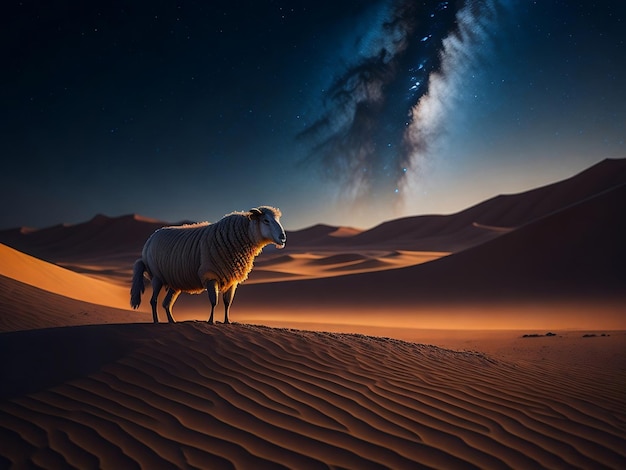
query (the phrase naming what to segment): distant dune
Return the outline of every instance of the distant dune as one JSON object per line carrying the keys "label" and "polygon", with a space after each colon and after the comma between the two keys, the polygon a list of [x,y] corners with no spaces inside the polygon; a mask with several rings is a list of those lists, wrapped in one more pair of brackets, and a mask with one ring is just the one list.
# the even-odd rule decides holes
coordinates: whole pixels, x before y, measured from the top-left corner
{"label": "distant dune", "polygon": [[[288,232],[288,250],[297,249],[338,250],[344,252],[350,247],[386,249],[425,251],[457,252],[492,239],[502,232],[517,228],[609,190],[618,188],[626,183],[626,159],[607,159],[566,180],[518,194],[497,196],[453,215],[433,215],[410,217],[384,222],[368,230],[361,231],[346,227],[337,227],[320,224],[301,230]],[[0,242],[37,257],[55,262],[79,259],[89,253],[96,256],[105,252],[115,257],[121,250],[138,255],[146,238],[160,226],[173,224],[132,214],[115,218],[99,215],[87,222],[75,225],[59,225],[43,229],[21,228],[0,231]]]}
{"label": "distant dune", "polygon": [[[524,225],[515,231],[503,234],[491,241],[430,263],[383,272],[366,273],[338,278],[308,280],[282,286],[252,285],[244,293],[247,302],[260,301],[276,305],[291,304],[298,300],[302,303],[328,306],[334,303],[345,305],[350,302],[386,305],[414,305],[424,301],[453,301],[502,299],[523,300],[529,298],[576,298],[590,296],[626,298],[626,272],[623,268],[626,257],[626,220],[623,216],[626,212],[626,184]],[[380,296],[362,296],[364,292],[380,292]]]}

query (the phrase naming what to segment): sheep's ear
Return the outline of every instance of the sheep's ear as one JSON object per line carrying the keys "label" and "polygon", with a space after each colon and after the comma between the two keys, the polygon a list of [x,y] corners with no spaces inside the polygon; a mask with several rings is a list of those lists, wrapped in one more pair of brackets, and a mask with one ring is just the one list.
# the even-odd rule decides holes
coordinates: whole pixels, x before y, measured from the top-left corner
{"label": "sheep's ear", "polygon": [[256,218],[260,217],[263,214],[262,211],[257,208],[254,208],[250,210],[251,216],[253,219]]}

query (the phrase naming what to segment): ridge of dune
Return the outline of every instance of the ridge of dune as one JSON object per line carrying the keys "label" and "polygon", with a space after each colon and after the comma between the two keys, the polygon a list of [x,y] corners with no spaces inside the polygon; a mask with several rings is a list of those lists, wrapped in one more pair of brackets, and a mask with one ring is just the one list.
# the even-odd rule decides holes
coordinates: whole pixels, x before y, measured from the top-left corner
{"label": "ridge of dune", "polygon": [[492,240],[501,233],[505,233],[530,222],[586,200],[607,190],[615,189],[626,182],[626,159],[606,159],[569,178],[520,193],[496,196],[456,213],[447,215],[424,215],[408,217],[387,221],[352,237],[345,243],[354,246],[391,243],[398,248],[437,251],[459,251]]}
{"label": "ridge of dune", "polygon": [[335,240],[342,238],[340,237],[333,237],[332,234],[336,233],[341,229],[338,227],[319,223],[308,227],[293,231],[287,231],[288,243],[287,247],[292,245],[305,246],[317,246],[331,243]]}
{"label": "ridge of dune", "polygon": [[342,226],[337,228],[334,232],[329,233],[329,237],[346,238],[352,237],[362,232],[364,230],[352,227]]}
{"label": "ridge of dune", "polygon": [[462,211],[458,214],[465,214],[479,224],[490,226],[509,227],[518,227],[533,221],[582,202],[606,191],[614,189],[626,183],[626,158],[618,159],[611,159],[607,158],[591,166],[568,178],[516,194],[501,194]]}
{"label": "ridge of dune", "polygon": [[489,225],[481,224],[477,222],[473,222],[472,225],[473,226],[477,228],[481,228],[487,230],[503,233],[508,233],[516,229],[512,227],[493,226]]}
{"label": "ridge of dune", "polygon": [[[1,353],[17,359],[2,365],[3,382],[0,409],[0,452],[6,465],[98,467],[234,467],[311,468],[325,466],[343,468],[414,468],[418,465],[434,468],[536,468],[541,467],[618,468],[625,460],[626,417],[623,391],[590,381],[582,386],[578,377],[550,375],[528,367],[524,368],[477,353],[453,351],[386,338],[281,329],[239,324],[228,326],[193,322],[174,325],[106,325],[2,334]],[[56,346],[47,352],[26,347],[34,341]],[[623,370],[613,381],[624,380]]]}
{"label": "ridge of dune", "polygon": [[131,311],[127,309],[120,309],[98,304],[85,302],[50,292],[20,281],[0,275],[0,332],[16,331],[93,324],[123,323],[138,322],[152,322],[152,316],[145,308],[140,311]]}
{"label": "ridge of dune", "polygon": [[129,310],[129,289],[114,285],[101,280],[92,278],[41,260],[13,249],[0,243],[0,275],[31,285],[43,290],[80,301]]}
{"label": "ridge of dune", "polygon": [[[363,292],[385,292],[385,297],[377,297],[387,305],[407,304],[432,299],[447,299],[452,295],[458,299],[493,298],[510,296],[523,298],[529,294],[546,295],[569,293],[576,295],[610,292],[626,297],[625,272],[622,267],[626,259],[626,224],[620,216],[626,209],[626,184],[533,222],[481,245],[418,265],[380,272],[362,273],[326,279],[305,280],[277,286],[251,285],[237,300],[242,301],[249,295],[258,302],[280,303],[282,299],[296,299],[305,304],[327,305],[336,302],[345,305],[348,300],[355,305]],[[325,296],[317,298],[318,292],[324,292]],[[367,302],[376,302],[375,297]]]}
{"label": "ridge of dune", "polygon": [[309,262],[312,264],[326,265],[341,264],[352,263],[365,260],[367,257],[362,255],[359,253],[341,253],[323,257]]}
{"label": "ridge of dune", "polygon": [[133,214],[116,217],[109,217],[102,214],[98,214],[88,221],[77,224],[60,225],[24,232],[13,230],[0,231],[0,242],[13,248],[41,259],[56,263],[77,260],[97,258],[107,255],[125,253],[131,253],[133,257],[139,254],[147,237],[157,229],[168,224],[164,222]]}

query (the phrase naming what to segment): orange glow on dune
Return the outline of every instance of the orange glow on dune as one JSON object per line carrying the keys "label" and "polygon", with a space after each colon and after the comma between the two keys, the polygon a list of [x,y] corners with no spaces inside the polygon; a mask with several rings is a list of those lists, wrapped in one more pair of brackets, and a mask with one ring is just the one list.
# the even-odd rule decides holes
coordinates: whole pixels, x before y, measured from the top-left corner
{"label": "orange glow on dune", "polygon": [[[394,336],[402,335],[402,330],[442,329],[447,330],[566,329],[626,329],[623,300],[539,302],[535,301],[488,303],[484,302],[446,303],[423,303],[418,300],[391,307],[384,306],[384,293],[366,292],[352,303],[346,300],[336,307],[327,302],[323,305],[303,304],[299,296],[289,293],[299,282],[277,282],[268,287],[270,293],[276,292],[259,305],[247,296],[248,284],[262,284],[288,274],[304,279],[321,278],[363,270],[375,271],[394,267],[419,264],[431,256],[438,257],[444,253],[397,252],[393,257],[383,252],[381,259],[392,259],[382,267],[371,262],[376,260],[373,252],[366,254],[325,254],[301,253],[262,262],[255,272],[257,278],[241,287],[231,309],[232,321],[244,323],[257,323],[298,328],[327,329],[341,328],[343,332],[376,329],[395,331]],[[129,309],[128,287],[118,283],[95,279],[21,253],[6,246],[0,244],[0,274],[35,287],[73,299],[116,308]],[[207,320],[210,309],[207,295],[184,295],[180,297],[173,314],[177,320]],[[144,295],[141,311],[148,312],[151,290],[148,286]],[[215,312],[217,320],[221,321],[222,301]],[[320,291],[320,299],[326,295]],[[374,303],[368,306],[369,298]]]}
{"label": "orange glow on dune", "polygon": [[346,253],[320,250],[313,252],[303,252],[287,254],[278,253],[273,256],[265,256],[257,260],[247,284],[282,281],[298,279],[299,280],[341,276],[341,275],[386,270],[418,265],[435,260],[450,254],[449,252],[396,250],[360,250]]}
{"label": "orange glow on dune", "polygon": [[111,283],[89,277],[38,259],[15,250],[0,243],[0,275],[8,277],[44,290],[70,298],[95,304],[130,310],[128,289]]}
{"label": "orange glow on dune", "polygon": [[[294,305],[290,308],[273,309],[269,306],[253,309],[237,307],[236,301],[231,309],[232,321],[244,323],[257,323],[292,328],[331,329],[340,328],[340,331],[359,331],[365,329],[397,330],[393,336],[397,337],[402,330],[535,330],[541,331],[571,329],[599,330],[604,329],[619,330],[626,329],[623,302],[562,302],[532,303],[445,305],[419,305],[391,310],[363,308],[318,309],[313,306]],[[178,306],[176,318],[180,320],[204,320],[208,313],[209,301],[202,296],[183,298]],[[218,307],[216,319],[220,320],[221,313]]]}

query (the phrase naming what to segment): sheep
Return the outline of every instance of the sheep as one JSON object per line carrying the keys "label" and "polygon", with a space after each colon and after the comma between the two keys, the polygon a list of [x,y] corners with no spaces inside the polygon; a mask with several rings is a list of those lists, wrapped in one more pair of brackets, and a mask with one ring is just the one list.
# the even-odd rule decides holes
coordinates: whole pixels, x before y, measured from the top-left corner
{"label": "sheep", "polygon": [[219,293],[223,294],[225,309],[224,323],[229,324],[229,311],[237,286],[245,280],[253,267],[254,259],[266,245],[273,243],[279,248],[284,248],[286,241],[285,231],[279,221],[281,213],[278,209],[268,206],[262,206],[246,212],[235,212],[226,215],[219,221],[213,224],[207,222],[180,226],[163,227],[155,231],[148,239],[143,248],[141,257],[134,262],[130,306],[135,309],[139,307],[144,289],[144,272],[151,281],[153,293],[150,301],[154,323],[158,323],[157,298],[164,285],[167,289],[163,304],[169,323],[175,322],[171,312],[174,303],[181,292],[196,294],[206,290],[211,304],[211,311],[208,323],[213,324],[214,311]]}

